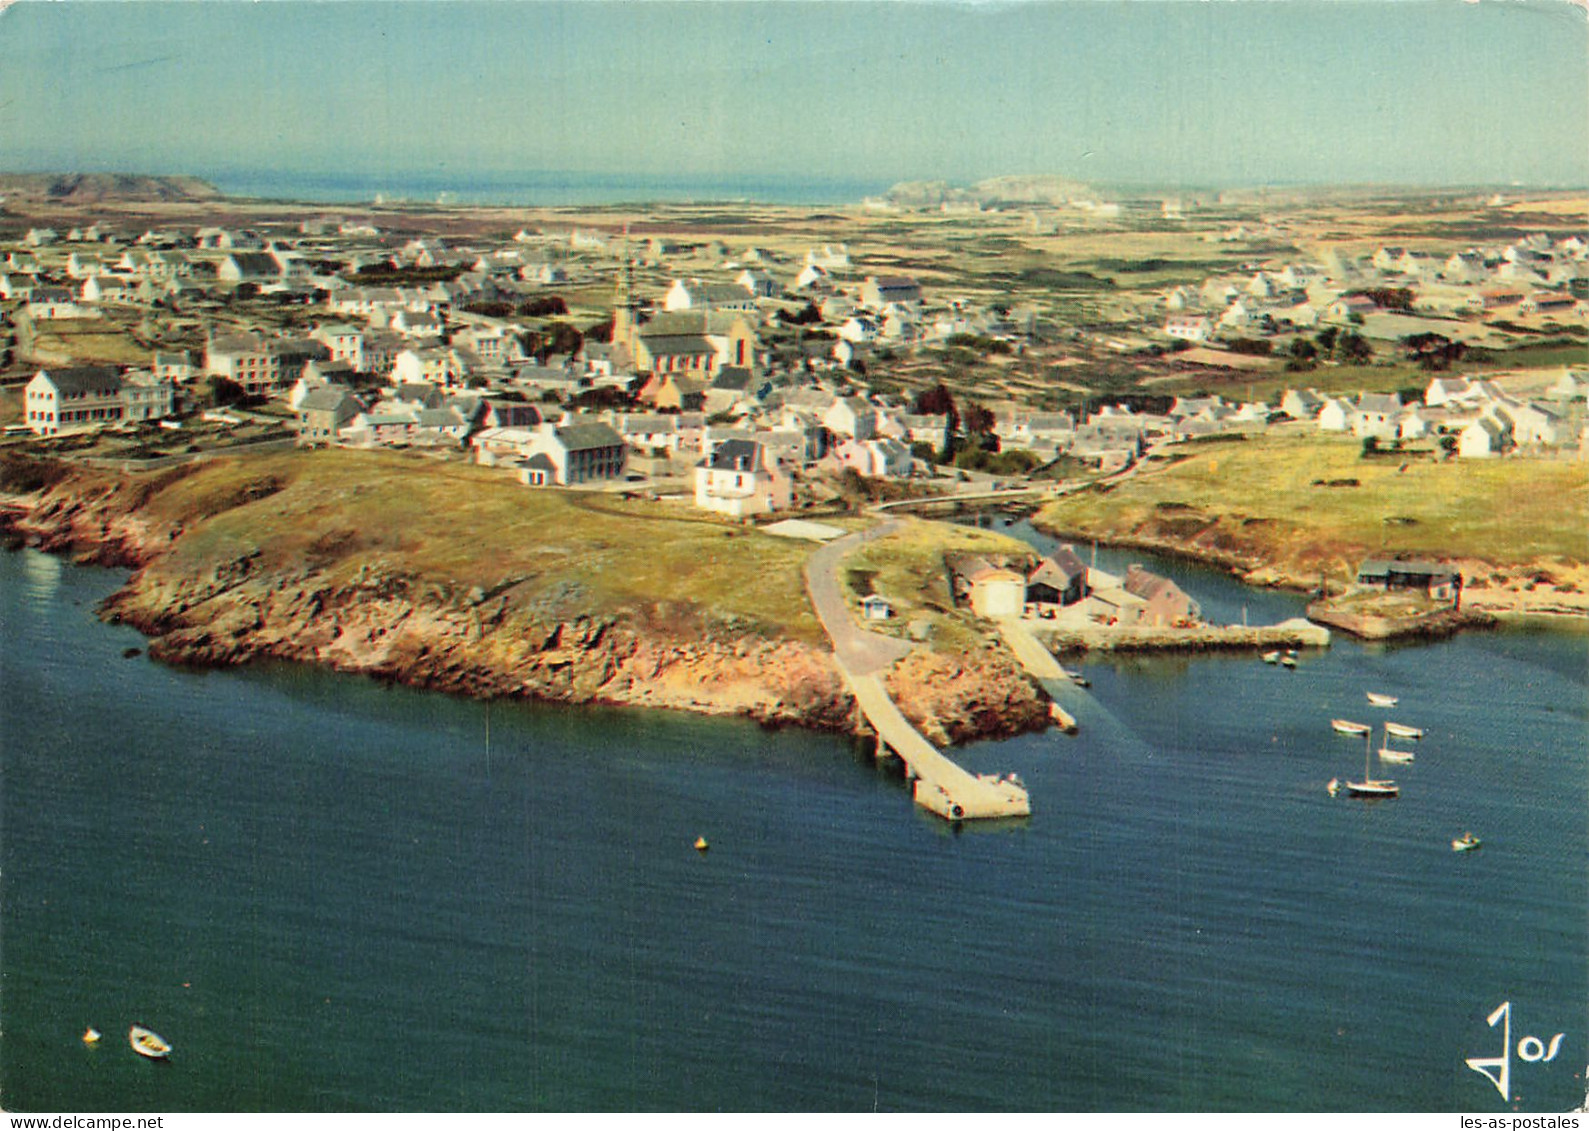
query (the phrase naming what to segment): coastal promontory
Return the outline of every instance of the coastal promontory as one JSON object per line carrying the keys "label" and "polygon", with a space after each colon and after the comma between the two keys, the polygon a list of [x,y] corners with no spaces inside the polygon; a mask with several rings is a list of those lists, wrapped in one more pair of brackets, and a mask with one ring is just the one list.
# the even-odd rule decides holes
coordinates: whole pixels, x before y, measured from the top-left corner
{"label": "coastal promontory", "polygon": [[[854,705],[806,598],[800,572],[812,544],[618,495],[530,492],[490,469],[391,453],[298,451],[185,464],[162,471],[122,474],[12,458],[5,467],[7,522],[19,536],[45,549],[73,552],[80,560],[132,568],[130,578],[101,611],[150,635],[149,656],[179,664],[234,665],[265,658],[312,663],[411,685],[476,696],[671,708],[748,717],[765,723],[845,730],[857,725]],[[963,633],[951,650],[923,649],[906,662],[932,678],[918,681],[903,709],[926,732],[957,740],[1003,735],[1043,725],[1046,705],[1009,658]]]}

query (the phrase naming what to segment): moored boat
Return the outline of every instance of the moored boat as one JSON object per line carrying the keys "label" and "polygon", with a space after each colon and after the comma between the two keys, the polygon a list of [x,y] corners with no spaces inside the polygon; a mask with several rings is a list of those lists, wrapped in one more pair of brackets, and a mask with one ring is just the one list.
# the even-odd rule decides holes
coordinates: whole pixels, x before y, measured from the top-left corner
{"label": "moored boat", "polygon": [[1288,669],[1295,669],[1298,663],[1297,656],[1288,654],[1281,657],[1279,664]]}
{"label": "moored boat", "polygon": [[1381,761],[1402,764],[1413,762],[1415,756],[1412,751],[1397,750],[1389,746],[1389,728],[1387,724],[1385,735],[1378,753]]}
{"label": "moored boat", "polygon": [[1280,657],[1279,651],[1271,651],[1262,654],[1261,658],[1264,663],[1271,664],[1276,664]]}
{"label": "moored boat", "polygon": [[1421,739],[1424,733],[1422,729],[1404,724],[1388,722],[1384,725],[1388,734],[1393,736],[1411,739]]}
{"label": "moored boat", "polygon": [[1367,692],[1366,696],[1369,703],[1374,706],[1387,708],[1396,706],[1399,701],[1398,697],[1379,693]]}
{"label": "moored boat", "polygon": [[1362,781],[1356,782],[1350,780],[1345,783],[1347,792],[1354,796],[1369,798],[1393,798],[1399,796],[1399,787],[1394,781],[1383,779],[1366,779]]}
{"label": "moored boat", "polygon": [[129,1029],[129,1042],[133,1050],[140,1055],[151,1059],[162,1060],[167,1058],[171,1050],[170,1044],[151,1030],[141,1025],[135,1024]]}
{"label": "moored boat", "polygon": [[1395,781],[1387,779],[1375,779],[1370,776],[1369,762],[1372,746],[1371,735],[1365,735],[1365,762],[1363,779],[1357,781],[1347,780],[1344,785],[1349,795],[1366,798],[1393,798],[1399,796],[1399,787]]}
{"label": "moored boat", "polygon": [[1341,734],[1357,736],[1361,736],[1369,734],[1372,728],[1368,725],[1340,718],[1335,718],[1331,720],[1332,729]]}
{"label": "moored boat", "polygon": [[1453,851],[1462,852],[1469,851],[1479,848],[1483,842],[1471,832],[1465,832],[1461,837],[1454,839],[1451,843]]}

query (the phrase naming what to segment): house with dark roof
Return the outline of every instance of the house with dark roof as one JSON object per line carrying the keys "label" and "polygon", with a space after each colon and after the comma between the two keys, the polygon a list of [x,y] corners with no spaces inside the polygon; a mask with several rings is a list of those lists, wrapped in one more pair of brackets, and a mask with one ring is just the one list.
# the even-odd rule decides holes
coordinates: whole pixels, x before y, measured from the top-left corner
{"label": "house with dark roof", "polygon": [[307,392],[301,399],[297,408],[298,426],[298,443],[303,444],[334,442],[340,430],[348,426],[366,407],[347,388],[336,385],[326,385]]}
{"label": "house with dark roof", "polygon": [[481,422],[485,428],[532,428],[542,423],[543,417],[539,407],[528,402],[486,397],[483,401],[484,414]]}
{"label": "house with dark roof", "polygon": [[273,256],[266,252],[237,251],[232,253],[219,263],[216,276],[220,281],[233,283],[252,282],[260,283],[278,281],[282,275],[281,266]]}
{"label": "house with dark roof", "polygon": [[472,439],[477,461],[483,466],[514,466],[522,481],[531,486],[570,486],[616,480],[623,476],[627,463],[627,450],[622,437],[609,425],[589,417],[573,416],[563,423],[544,422],[531,429],[511,428],[486,429]]}
{"label": "house with dark roof", "polygon": [[1450,565],[1424,560],[1396,560],[1368,559],[1361,564],[1357,573],[1358,585],[1389,590],[1416,590],[1424,593],[1434,600],[1456,600],[1462,585],[1460,572]]}
{"label": "house with dark roof", "polygon": [[119,422],[124,416],[119,370],[110,366],[81,366],[39,370],[25,388],[25,420],[34,435],[46,436],[98,427]]}
{"label": "house with dark roof", "polygon": [[751,291],[739,284],[708,284],[699,279],[676,279],[664,297],[663,306],[666,311],[707,310],[732,310],[755,311],[755,298]]}
{"label": "house with dark roof", "polygon": [[31,432],[42,437],[89,430],[130,421],[154,420],[170,415],[173,407],[172,384],[147,371],[123,374],[114,366],[82,366],[40,369],[24,389],[24,421]]}
{"label": "house with dark roof", "polygon": [[877,311],[891,304],[906,304],[919,305],[922,300],[920,284],[913,278],[908,276],[871,276],[861,285],[859,297],[862,305]]}
{"label": "house with dark roof", "polygon": [[695,469],[695,503],[697,507],[738,518],[789,508],[792,504],[792,478],[769,448],[757,441],[734,439],[719,444]]}
{"label": "house with dark roof", "polygon": [[1071,546],[1065,545],[1058,548],[1045,557],[1027,575],[1026,601],[1029,605],[1046,606],[1070,606],[1080,601],[1088,595],[1088,569]]}

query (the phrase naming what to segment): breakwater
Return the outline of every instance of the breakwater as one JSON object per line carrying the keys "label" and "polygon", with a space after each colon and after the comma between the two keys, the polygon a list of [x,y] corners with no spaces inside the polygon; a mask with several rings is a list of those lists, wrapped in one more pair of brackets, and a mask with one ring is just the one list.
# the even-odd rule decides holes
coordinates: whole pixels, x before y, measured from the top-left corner
{"label": "breakwater", "polygon": [[1329,646],[1331,631],[1304,618],[1293,618],[1277,624],[1262,626],[1232,626],[1202,625],[1189,627],[1091,626],[1052,625],[1041,622],[1026,622],[1028,630],[1054,652],[1173,651],[1198,651],[1310,647],[1320,648]]}
{"label": "breakwater", "polygon": [[1496,625],[1496,618],[1487,613],[1471,610],[1446,609],[1422,614],[1391,617],[1354,613],[1332,608],[1326,602],[1317,602],[1307,607],[1308,618],[1334,627],[1365,640],[1380,640],[1402,638],[1436,639],[1451,635],[1465,628],[1487,628]]}

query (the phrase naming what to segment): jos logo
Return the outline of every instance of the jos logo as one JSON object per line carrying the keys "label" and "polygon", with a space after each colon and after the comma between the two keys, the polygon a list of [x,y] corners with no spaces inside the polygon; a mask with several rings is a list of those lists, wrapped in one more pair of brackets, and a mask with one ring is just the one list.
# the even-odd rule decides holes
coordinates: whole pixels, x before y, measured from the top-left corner
{"label": "jos logo", "polygon": [[[1513,1050],[1511,1035],[1511,1003],[1507,1001],[1502,1003],[1486,1020],[1491,1029],[1500,1021],[1503,1025],[1503,1047],[1499,1057],[1468,1058],[1464,1061],[1468,1067],[1486,1077],[1495,1085],[1503,1100],[1510,1098],[1511,1055]],[[1538,1037],[1526,1036],[1517,1041],[1516,1054],[1522,1060],[1529,1063],[1552,1061],[1558,1052],[1565,1033],[1556,1033],[1547,1044]]]}

